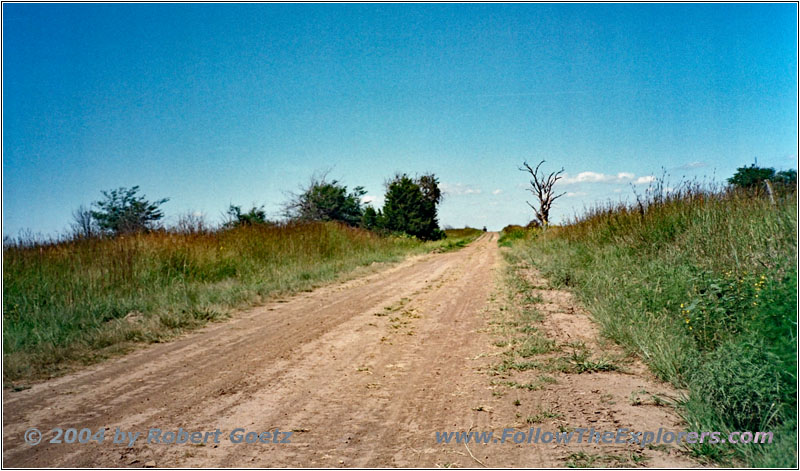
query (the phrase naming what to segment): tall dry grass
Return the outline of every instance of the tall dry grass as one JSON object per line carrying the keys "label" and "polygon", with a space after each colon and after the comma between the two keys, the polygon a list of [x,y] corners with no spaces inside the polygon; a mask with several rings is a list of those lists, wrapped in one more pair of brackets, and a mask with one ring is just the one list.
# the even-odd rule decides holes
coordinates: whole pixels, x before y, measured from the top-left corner
{"label": "tall dry grass", "polygon": [[569,287],[579,295],[601,327],[603,333],[643,359],[659,377],[689,391],[681,409],[692,431],[774,431],[776,442],[770,445],[695,445],[691,450],[697,457],[735,465],[796,467],[797,409],[797,203],[794,189],[784,189],[773,202],[762,194],[726,188],[710,188],[690,183],[668,192],[661,180],[633,203],[600,206],[567,225],[556,227],[515,243],[512,254],[539,267],[555,285]]}
{"label": "tall dry grass", "polygon": [[229,309],[254,304],[271,295],[309,289],[359,266],[394,260],[409,253],[429,250],[457,241],[452,238],[438,243],[422,243],[412,238],[379,236],[371,232],[335,223],[308,223],[275,226],[257,225],[213,232],[203,231],[189,234],[163,231],[112,238],[6,245],[3,251],[3,320],[4,383],[56,375],[78,363],[89,363],[127,350],[137,343],[164,341],[180,332],[225,317]]}

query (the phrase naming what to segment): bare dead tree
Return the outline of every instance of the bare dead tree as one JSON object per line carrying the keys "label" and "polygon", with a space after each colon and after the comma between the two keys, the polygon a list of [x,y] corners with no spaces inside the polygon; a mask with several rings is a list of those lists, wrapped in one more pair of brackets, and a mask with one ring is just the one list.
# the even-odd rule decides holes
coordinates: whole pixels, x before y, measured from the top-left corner
{"label": "bare dead tree", "polygon": [[200,234],[209,232],[210,228],[203,213],[191,211],[188,211],[178,216],[177,222],[173,229],[179,233],[184,234]]}
{"label": "bare dead tree", "polygon": [[82,205],[72,212],[73,221],[71,225],[72,229],[72,233],[75,238],[91,238],[99,234],[99,229],[95,220],[92,215],[91,210]]}
{"label": "bare dead tree", "polygon": [[528,162],[523,162],[523,167],[519,167],[520,171],[528,172],[533,177],[530,181],[531,188],[527,188],[538,200],[538,207],[526,201],[527,204],[533,209],[537,219],[544,228],[549,224],[549,215],[551,207],[554,201],[566,193],[554,195],[553,187],[558,180],[562,178],[561,174],[565,171],[563,167],[558,171],[549,174],[539,173],[539,168],[546,161],[542,160],[534,169],[526,163]]}

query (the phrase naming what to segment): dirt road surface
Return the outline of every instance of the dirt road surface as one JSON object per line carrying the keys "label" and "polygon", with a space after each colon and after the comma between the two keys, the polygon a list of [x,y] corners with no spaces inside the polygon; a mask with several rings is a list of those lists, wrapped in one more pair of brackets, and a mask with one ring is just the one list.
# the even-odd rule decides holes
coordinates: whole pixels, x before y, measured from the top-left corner
{"label": "dirt road surface", "polygon": [[[637,392],[673,394],[634,362],[627,371],[576,375],[556,374],[554,383],[535,391],[515,389],[500,394],[487,371],[498,362],[499,351],[489,325],[498,312],[496,299],[505,265],[497,245],[497,233],[488,233],[465,248],[454,252],[417,256],[368,275],[327,286],[236,314],[230,321],[209,326],[169,343],[148,346],[123,357],[17,392],[5,391],[3,405],[3,464],[7,467],[179,467],[508,467],[566,466],[570,460],[589,459],[596,467],[616,458],[624,466],[694,466],[693,462],[674,447],[642,448],[632,445],[494,443],[490,444],[436,443],[435,432],[462,431],[494,431],[498,437],[504,428],[558,430],[580,427],[683,430],[672,408],[630,399]],[[592,323],[566,293],[543,290],[546,332],[555,339],[581,337],[601,349]],[[219,443],[195,444],[146,444],[149,429],[196,432],[221,431]],[[104,443],[51,444],[51,428],[106,429]],[[256,432],[291,432],[290,443],[230,443],[229,433],[238,428]],[[132,447],[113,443],[115,430],[143,433]],[[27,445],[22,438],[30,426],[43,431],[45,440],[35,446]],[[558,411],[551,418],[533,426],[524,418],[541,409]]]}

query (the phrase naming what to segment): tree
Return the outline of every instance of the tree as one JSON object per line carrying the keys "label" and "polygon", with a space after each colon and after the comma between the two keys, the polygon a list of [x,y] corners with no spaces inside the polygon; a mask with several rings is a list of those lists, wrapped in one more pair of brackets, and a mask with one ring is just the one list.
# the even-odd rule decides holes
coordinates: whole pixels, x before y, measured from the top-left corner
{"label": "tree", "polygon": [[94,202],[95,210],[91,210],[91,215],[97,223],[98,227],[103,231],[118,234],[146,231],[153,229],[156,222],[163,218],[163,213],[159,207],[170,199],[164,198],[151,202],[143,196],[136,196],[140,186],[129,188],[121,187],[114,190],[102,192],[106,200]]}
{"label": "tree", "polygon": [[544,228],[549,224],[549,215],[551,207],[554,201],[566,193],[554,195],[553,187],[558,180],[562,178],[561,175],[564,171],[563,167],[559,171],[551,173],[547,175],[539,173],[539,168],[546,161],[542,160],[535,168],[531,168],[526,162],[523,162],[523,167],[519,167],[520,171],[528,172],[533,177],[530,181],[531,188],[526,188],[538,199],[538,207],[526,202],[534,211],[536,218]]}
{"label": "tree", "polygon": [[382,225],[387,230],[407,233],[423,240],[437,240],[443,238],[444,234],[438,226],[436,205],[441,201],[442,197],[437,180],[434,175],[424,175],[415,180],[402,173],[388,183],[383,212]]}
{"label": "tree", "polygon": [[266,217],[266,213],[263,205],[259,207],[254,206],[248,211],[243,213],[241,206],[238,206],[231,204],[226,214],[227,218],[226,227],[250,226],[269,223]]}
{"label": "tree", "polygon": [[348,193],[346,186],[341,184],[336,180],[327,183],[324,177],[320,178],[313,177],[307,188],[302,189],[299,194],[294,194],[284,208],[284,214],[291,219],[303,221],[339,221],[352,226],[357,226],[361,224],[362,218],[361,198],[366,192],[362,187],[358,186]]}
{"label": "tree", "polygon": [[736,173],[726,181],[737,187],[760,193],[763,189],[773,203],[775,196],[783,196],[788,192],[792,192],[796,190],[797,180],[797,171],[792,169],[776,172],[774,168],[761,168],[755,162],[749,166],[738,168]]}
{"label": "tree", "polygon": [[438,186],[438,179],[432,174],[424,174],[417,179],[416,182],[420,187],[426,199],[433,202],[434,204],[438,204],[442,201],[443,197],[442,193]]}
{"label": "tree", "polygon": [[775,175],[775,170],[772,168],[765,168],[757,167],[755,163],[747,167],[740,167],[734,175],[726,180],[732,185],[743,188],[754,188],[761,187],[765,181],[772,180]]}
{"label": "tree", "polygon": [[211,229],[206,221],[204,214],[200,212],[189,211],[179,215],[176,225],[173,230],[183,234],[198,234],[210,232]]}
{"label": "tree", "polygon": [[372,206],[368,206],[364,209],[362,217],[361,227],[365,229],[371,230],[375,230],[380,228],[380,221],[382,218],[382,214],[380,211],[376,211]]}
{"label": "tree", "polygon": [[71,225],[74,237],[79,238],[90,238],[99,234],[99,229],[97,226],[96,222],[92,216],[92,211],[83,205],[81,205],[72,213],[73,221],[72,225]]}
{"label": "tree", "polygon": [[797,171],[792,169],[792,170],[779,171],[774,176],[773,180],[776,184],[781,185],[785,187],[795,187],[797,184]]}

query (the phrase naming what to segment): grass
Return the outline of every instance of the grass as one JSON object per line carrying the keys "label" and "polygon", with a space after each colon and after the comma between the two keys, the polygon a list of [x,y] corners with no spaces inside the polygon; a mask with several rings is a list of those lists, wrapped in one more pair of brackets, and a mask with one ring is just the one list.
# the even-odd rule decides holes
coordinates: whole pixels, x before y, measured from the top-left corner
{"label": "grass", "polygon": [[563,414],[549,409],[545,410],[543,409],[539,409],[541,410],[532,416],[528,416],[526,419],[526,424],[537,424],[542,423],[549,419],[559,419],[563,418]]}
{"label": "grass", "polygon": [[516,361],[511,358],[506,358],[503,362],[492,367],[491,371],[498,374],[507,372],[508,371],[524,371],[536,369],[543,369],[542,363],[537,361]]}
{"label": "grass", "polygon": [[541,375],[533,381],[526,383],[521,383],[514,381],[504,380],[506,381],[493,381],[489,384],[505,386],[516,389],[524,389],[531,391],[539,390],[548,384],[552,384],[557,383],[555,379],[551,377],[543,375]]}
{"label": "grass", "polygon": [[572,351],[566,359],[567,364],[564,371],[578,374],[611,371],[616,371],[620,368],[607,358],[599,358],[593,359],[589,350],[583,343],[573,346]]}
{"label": "grass", "polygon": [[[495,326],[494,333],[502,336],[491,344],[496,347],[504,348],[502,362],[492,366],[487,370],[490,375],[506,378],[516,372],[522,372],[530,370],[555,371],[550,365],[550,359],[542,361],[531,358],[558,351],[559,347],[554,340],[547,338],[535,324],[542,322],[543,316],[534,306],[544,301],[541,296],[531,294],[530,290],[535,288],[522,273],[522,265],[509,264],[505,272],[504,280],[507,287],[504,299],[498,307],[499,318],[490,323]],[[535,381],[524,384],[509,380],[504,381],[494,380],[491,384],[535,391],[557,380],[541,374]]]}
{"label": "grass", "polygon": [[608,467],[615,468],[624,467],[631,468],[646,462],[649,458],[641,453],[633,452],[628,452],[625,454],[610,454],[588,453],[580,450],[579,452],[570,454],[566,459],[566,468],[595,468]]}
{"label": "grass", "polygon": [[438,252],[446,252],[461,249],[484,233],[482,230],[467,227],[462,229],[448,229],[444,232],[447,234],[447,238],[440,242],[440,246],[435,249]]}
{"label": "grass", "polygon": [[[660,378],[690,391],[680,410],[692,431],[774,431],[776,439],[770,446],[736,445],[709,445],[693,447],[694,454],[727,464],[761,467],[796,467],[797,413],[797,343],[796,314],[797,292],[797,209],[795,193],[784,195],[773,204],[766,198],[740,191],[722,190],[709,191],[690,184],[668,193],[661,181],[633,205],[616,205],[597,208],[570,224],[514,239],[510,255],[538,267],[554,286],[571,288],[589,309],[605,335],[641,358]],[[571,363],[590,370],[606,370],[609,365],[590,363],[579,355]]]}
{"label": "grass", "polygon": [[558,349],[557,348],[554,341],[537,332],[529,335],[521,342],[519,346],[515,348],[515,352],[522,358],[529,358],[533,356],[552,352]]}
{"label": "grass", "polygon": [[76,240],[56,243],[8,244],[3,248],[3,386],[15,387],[15,382],[35,380],[60,374],[76,365],[92,363],[129,350],[138,343],[163,342],[180,333],[226,317],[230,310],[257,304],[272,296],[310,290],[360,266],[397,260],[409,254],[445,249],[454,250],[477,238],[483,232],[473,229],[448,231],[448,239],[424,243],[412,238],[379,236],[374,233],[334,223],[309,223],[280,226],[252,226],[214,232],[187,234],[160,232],[103,239]]}
{"label": "grass", "polygon": [[516,225],[510,225],[503,228],[498,242],[499,245],[505,247],[510,247],[514,241],[527,238],[530,235],[529,230],[522,226]]}

